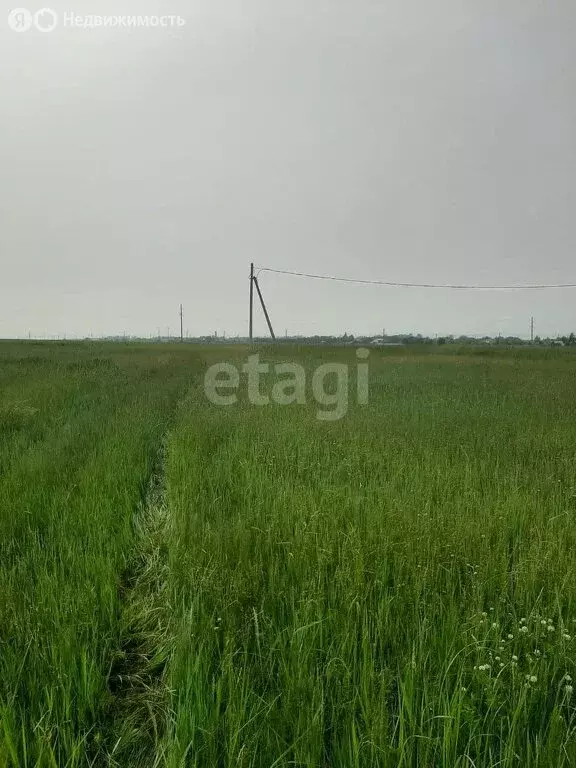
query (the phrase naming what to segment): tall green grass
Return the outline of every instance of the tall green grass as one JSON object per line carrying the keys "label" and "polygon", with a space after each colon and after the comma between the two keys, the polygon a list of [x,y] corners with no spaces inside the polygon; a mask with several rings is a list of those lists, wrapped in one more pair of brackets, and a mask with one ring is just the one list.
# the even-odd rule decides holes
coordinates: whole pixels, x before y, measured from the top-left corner
{"label": "tall green grass", "polygon": [[[249,350],[166,346],[1,344],[0,353],[0,766],[35,768],[96,766],[189,768],[202,766],[362,768],[381,766],[568,766],[576,763],[575,716],[576,638],[576,476],[576,359],[566,351],[473,353],[462,348],[372,351],[369,405],[353,405],[341,421],[320,422],[311,392],[306,406],[252,407],[243,396],[237,405],[220,409],[206,401],[201,382],[204,369],[225,357],[241,365]],[[260,350],[268,359],[301,362],[309,372],[326,361],[357,363],[353,349],[269,347]]]}
{"label": "tall green grass", "polygon": [[33,355],[28,344],[1,348],[0,458],[0,766],[85,766],[98,754],[109,703],[108,678],[114,655],[119,650],[122,575],[133,544],[133,516],[178,398],[186,390],[193,374],[190,354],[124,347],[39,346]]}
{"label": "tall green grass", "polygon": [[[373,357],[371,404],[355,408],[340,422],[318,423],[315,407],[216,407],[205,404],[201,392],[191,393],[184,415],[169,444],[167,471],[169,598],[165,619],[175,637],[166,679],[174,712],[168,733],[160,745],[166,766],[191,766],[562,766],[576,763],[575,710],[570,677],[576,677],[576,572],[574,568],[576,496],[576,408],[573,357],[529,360],[512,354],[491,360],[401,354]],[[309,368],[335,354],[355,365],[352,352],[301,353]]]}

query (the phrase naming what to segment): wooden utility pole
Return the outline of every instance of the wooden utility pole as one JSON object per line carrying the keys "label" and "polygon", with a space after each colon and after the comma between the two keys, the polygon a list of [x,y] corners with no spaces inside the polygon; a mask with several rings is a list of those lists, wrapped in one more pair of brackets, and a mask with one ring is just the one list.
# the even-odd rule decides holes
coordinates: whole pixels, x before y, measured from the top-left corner
{"label": "wooden utility pole", "polygon": [[272,326],[259,284],[257,278],[254,274],[254,264],[251,262],[250,281],[250,304],[249,327],[249,333],[250,343],[253,343],[253,290],[255,285],[266,320],[270,334],[273,340],[276,339]]}
{"label": "wooden utility pole", "polygon": [[531,343],[535,342],[534,341],[534,317],[531,317]]}
{"label": "wooden utility pole", "polygon": [[255,264],[251,263],[250,280],[250,297],[249,320],[249,334],[250,344],[253,340],[253,296],[254,274],[254,265]]}
{"label": "wooden utility pole", "polygon": [[275,336],[268,313],[261,291],[259,285],[258,281],[256,277],[253,277],[253,283],[255,284],[262,307],[267,323],[270,334],[273,340],[275,340]]}

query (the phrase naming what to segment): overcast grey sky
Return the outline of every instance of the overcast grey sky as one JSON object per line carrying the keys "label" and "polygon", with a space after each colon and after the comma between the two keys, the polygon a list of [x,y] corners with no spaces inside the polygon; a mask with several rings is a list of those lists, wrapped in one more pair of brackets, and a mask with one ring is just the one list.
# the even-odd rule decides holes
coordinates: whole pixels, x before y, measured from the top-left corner
{"label": "overcast grey sky", "polygon": [[[185,27],[142,29],[56,27],[51,33],[11,31],[6,20],[11,5],[2,6],[0,49],[3,77],[0,99],[0,337],[32,335],[146,334],[177,327],[179,302],[184,304],[189,333],[247,333],[248,262],[285,269],[391,281],[490,283],[576,282],[576,3],[560,0],[194,0],[46,2],[60,14],[181,14]],[[408,332],[528,335],[530,314],[535,314],[537,332],[544,335],[576,331],[576,291],[479,293],[346,285],[264,274],[261,281],[278,333]],[[263,333],[266,325],[258,315],[257,330]]]}

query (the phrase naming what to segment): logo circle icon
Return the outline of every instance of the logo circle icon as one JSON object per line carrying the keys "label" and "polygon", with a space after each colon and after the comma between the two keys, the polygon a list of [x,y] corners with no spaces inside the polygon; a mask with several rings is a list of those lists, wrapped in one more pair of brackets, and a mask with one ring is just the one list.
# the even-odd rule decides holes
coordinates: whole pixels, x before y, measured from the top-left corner
{"label": "logo circle icon", "polygon": [[10,11],[8,15],[8,24],[11,29],[16,32],[25,32],[30,30],[33,24],[33,16],[26,8],[18,8]]}
{"label": "logo circle icon", "polygon": [[51,32],[56,28],[58,21],[58,15],[52,8],[43,8],[34,14],[34,25],[39,32]]}

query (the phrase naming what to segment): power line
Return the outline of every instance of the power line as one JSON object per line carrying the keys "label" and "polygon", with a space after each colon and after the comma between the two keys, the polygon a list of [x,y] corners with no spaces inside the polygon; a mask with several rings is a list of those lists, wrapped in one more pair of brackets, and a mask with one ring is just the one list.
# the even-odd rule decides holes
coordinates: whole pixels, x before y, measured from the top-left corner
{"label": "power line", "polygon": [[472,290],[532,290],[576,288],[576,284],[546,284],[512,285],[476,285],[454,284],[438,284],[422,283],[400,282],[346,278],[333,276],[313,274],[263,267],[258,267],[258,273],[265,272],[295,276],[313,279],[334,281],[348,283],[378,285],[397,287],[441,289]]}

